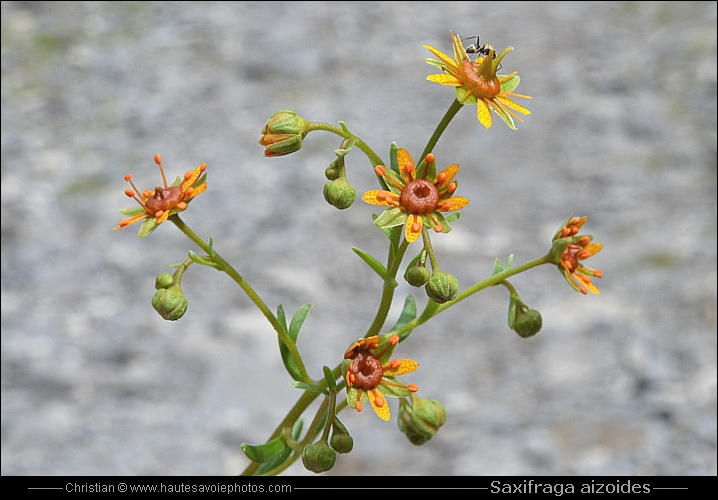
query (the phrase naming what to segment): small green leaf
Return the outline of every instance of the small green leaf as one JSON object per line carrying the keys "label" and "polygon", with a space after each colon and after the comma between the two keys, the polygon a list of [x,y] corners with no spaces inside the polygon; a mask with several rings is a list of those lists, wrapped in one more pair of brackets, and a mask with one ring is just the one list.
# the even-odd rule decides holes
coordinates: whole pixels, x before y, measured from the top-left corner
{"label": "small green leaf", "polygon": [[336,381],[333,374],[331,369],[327,366],[323,366],[323,372],[325,379],[327,382],[327,386],[330,391],[336,391]]}
{"label": "small green leaf", "polygon": [[[417,312],[416,302],[413,296],[410,293],[405,300],[403,309],[399,317],[391,329],[393,331],[400,329],[408,323],[416,318]],[[401,341],[402,341],[409,336],[412,330],[409,330],[399,335]]]}
{"label": "small green leaf", "polygon": [[142,214],[146,211],[143,207],[135,207],[133,208],[119,209],[120,213],[126,216],[130,216],[130,217]]}
{"label": "small green leaf", "polygon": [[[256,472],[257,475],[262,475],[278,467],[284,463],[291,454],[292,450],[285,442],[285,448],[273,458],[263,463],[263,464]],[[303,421],[300,417],[295,423],[291,433],[291,438],[295,441],[297,441],[303,425]]]}
{"label": "small green leaf", "polygon": [[[291,340],[295,345],[301,328],[309,312],[313,306],[310,304],[306,304],[299,308],[293,317],[288,328],[286,328],[286,319],[283,308],[279,305],[278,314],[282,315],[281,323]],[[295,381],[301,381],[302,377],[297,363],[287,346],[282,341],[278,335],[279,348],[281,357],[288,372]]]}
{"label": "small green leaf", "polygon": [[512,267],[514,255],[510,254],[507,259],[506,265],[504,265],[500,259],[496,258],[494,265],[494,269],[492,275],[498,274]]}
{"label": "small green leaf", "polygon": [[141,238],[149,235],[159,226],[156,221],[156,217],[152,217],[145,220],[142,224],[138,232],[137,236]]}
{"label": "small green leaf", "polygon": [[392,170],[397,173],[399,173],[398,162],[397,156],[398,148],[397,144],[393,142],[390,147],[390,164],[391,170]]}
{"label": "small green leaf", "polygon": [[190,250],[188,253],[190,259],[199,264],[210,267],[218,268],[218,264],[211,260],[207,258],[199,256]]}
{"label": "small green leaf", "polygon": [[264,463],[275,460],[286,452],[291,452],[291,448],[286,443],[282,435],[262,445],[250,445],[245,443],[241,445],[241,448],[244,453],[251,461],[259,463]]}
{"label": "small green leaf", "polygon": [[329,395],[329,391],[326,388],[315,385],[302,382],[298,381],[293,381],[289,383],[293,387],[303,390],[320,393],[325,395]]}
{"label": "small green leaf", "polygon": [[286,317],[285,312],[283,307],[280,303],[277,308],[277,318],[284,330],[284,332],[288,330],[286,321]]}
{"label": "small green leaf", "polygon": [[404,224],[408,218],[407,214],[397,207],[392,207],[385,210],[374,220],[374,224],[383,229],[386,229]]}
{"label": "small green leaf", "polygon": [[506,80],[501,83],[501,88],[502,92],[506,92],[510,93],[518,86],[520,82],[520,77],[517,75],[515,75],[510,78]]}
{"label": "small green leaf", "polygon": [[291,338],[296,342],[300,330],[306,318],[313,306],[312,304],[306,304],[301,306],[294,315],[290,323],[289,327],[288,332]]}
{"label": "small green leaf", "polygon": [[384,266],[376,259],[367,253],[355,247],[352,247],[352,250],[364,260],[385,282],[390,284],[394,287],[398,286],[397,281],[392,277]]}

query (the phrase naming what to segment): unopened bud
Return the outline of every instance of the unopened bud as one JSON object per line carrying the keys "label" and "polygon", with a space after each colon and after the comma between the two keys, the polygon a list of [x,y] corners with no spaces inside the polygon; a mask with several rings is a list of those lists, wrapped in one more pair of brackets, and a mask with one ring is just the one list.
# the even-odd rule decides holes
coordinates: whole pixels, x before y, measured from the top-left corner
{"label": "unopened bud", "polygon": [[170,288],[174,283],[174,279],[173,275],[165,272],[160,274],[156,277],[155,286],[156,290]]}
{"label": "unopened bud", "polygon": [[352,186],[344,179],[339,178],[325,184],[323,190],[323,194],[326,201],[331,205],[341,210],[348,208],[352,205],[356,197],[356,192]]}
{"label": "unopened bud", "polygon": [[152,299],[152,304],[154,308],[164,319],[172,321],[180,319],[185,313],[188,306],[188,302],[184,296],[180,287],[176,286],[168,288],[161,288],[156,291]]}
{"label": "unopened bud", "polygon": [[313,472],[318,473],[324,472],[332,469],[336,461],[336,453],[325,441],[316,441],[318,442],[306,446],[303,450],[302,455],[302,461],[306,469]]}
{"label": "unopened bud", "polygon": [[438,400],[427,400],[413,394],[411,396],[411,403],[406,397],[400,401],[398,425],[400,431],[404,433],[412,444],[419,446],[430,440],[438,431],[441,426],[446,422],[447,414],[446,409]]}
{"label": "unopened bud", "polygon": [[537,334],[540,330],[542,326],[542,319],[541,314],[537,311],[524,304],[517,295],[512,295],[510,299],[509,315],[508,319],[509,327],[513,330],[520,336],[524,338],[528,338]]}
{"label": "unopened bud", "polygon": [[457,296],[459,289],[459,283],[457,278],[453,275],[437,269],[426,284],[425,289],[429,298],[434,301],[441,304],[453,300]]}
{"label": "unopened bud", "polygon": [[421,265],[411,265],[406,271],[404,277],[407,282],[412,286],[416,287],[420,287],[426,284],[430,278],[430,272],[425,266]]}
{"label": "unopened bud", "polygon": [[263,135],[258,144],[266,147],[265,156],[280,156],[292,153],[301,149],[304,136],[309,132],[306,130],[307,122],[291,110],[283,110],[271,115],[262,131]]}
{"label": "unopened bud", "polygon": [[353,439],[344,425],[340,422],[338,418],[335,418],[332,428],[332,434],[330,440],[331,447],[336,451],[343,454],[351,452],[353,448]]}

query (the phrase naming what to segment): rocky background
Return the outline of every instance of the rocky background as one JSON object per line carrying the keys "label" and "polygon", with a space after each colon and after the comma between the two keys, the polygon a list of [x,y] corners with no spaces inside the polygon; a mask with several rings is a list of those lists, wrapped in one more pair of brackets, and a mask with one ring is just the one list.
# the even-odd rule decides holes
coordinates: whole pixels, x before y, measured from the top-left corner
{"label": "rocky background", "polygon": [[[194,245],[168,223],[146,239],[136,239],[136,228],[112,231],[130,201],[123,194],[127,172],[145,189],[160,181],[151,157],[161,152],[171,178],[207,161],[210,187],[182,218],[201,236],[214,235],[217,250],[238,268],[272,308],[281,303],[290,314],[304,303],[315,304],[298,342],[313,375],[338,362],[347,346],[369,326],[382,283],[351,250],[352,245],[384,258],[387,240],[370,221],[375,208],[360,202],[342,212],[323,202],[324,171],[339,143],[332,134],[312,132],[300,154],[264,159],[259,132],[273,111],[292,108],[310,121],[344,122],[386,159],[391,141],[418,155],[453,98],[452,90],[424,80],[435,69],[423,62],[426,43],[450,53],[449,30],[515,51],[503,60],[503,72],[519,71],[531,116],[513,132],[498,121],[486,131],[466,107],[452,123],[435,151],[440,166],[461,163],[459,194],[472,199],[451,234],[433,237],[442,268],[457,275],[464,287],[489,275],[496,257],[524,262],[544,254],[556,229],[572,214],[590,216],[584,230],[606,246],[589,264],[603,270],[599,296],[583,296],[569,288],[555,268],[544,266],[513,279],[524,301],[543,313],[544,328],[534,339],[521,339],[506,327],[507,292],[495,287],[464,301],[416,331],[401,351],[422,367],[406,379],[419,384],[421,396],[444,402],[449,420],[433,440],[419,448],[369,411],[341,414],[355,441],[355,451],[339,458],[331,474],[458,475],[716,475],[716,2],[2,2],[2,475],[234,475],[247,465],[239,444],[262,442],[298,397],[282,367],[272,329],[228,277],[194,265],[182,281],[191,306],[179,322],[164,322],[150,306],[155,276],[185,258]],[[358,154],[348,157],[349,178],[359,193],[377,187],[369,163]],[[402,283],[397,298],[413,293],[422,308],[425,294]],[[310,474],[296,463],[285,474]]]}

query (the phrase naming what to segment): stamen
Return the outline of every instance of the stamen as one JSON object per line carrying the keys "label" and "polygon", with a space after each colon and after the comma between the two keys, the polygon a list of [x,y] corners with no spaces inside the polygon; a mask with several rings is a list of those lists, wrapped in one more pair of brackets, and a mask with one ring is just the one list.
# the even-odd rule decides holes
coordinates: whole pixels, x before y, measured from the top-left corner
{"label": "stamen", "polygon": [[375,390],[377,389],[372,389],[372,392],[375,398],[374,402],[377,407],[381,407],[385,405],[386,401],[379,391]]}
{"label": "stamen", "polygon": [[400,339],[401,338],[397,335],[392,335],[389,340],[389,343],[393,345],[397,345],[399,343]]}
{"label": "stamen", "polygon": [[162,157],[158,154],[156,154],[154,158],[155,162],[158,165],[163,181],[163,183],[166,190],[169,186],[169,184],[167,180],[165,172],[162,165]]}
{"label": "stamen", "polygon": [[591,241],[591,237],[586,235],[579,238],[578,243],[579,244],[582,246],[584,246],[588,245]]}
{"label": "stamen", "polygon": [[124,192],[126,196],[131,197],[129,198],[133,198],[135,197],[135,193],[134,191],[130,189],[126,189]]}
{"label": "stamen", "polygon": [[603,277],[602,271],[597,269],[596,271],[595,269],[593,274],[596,278],[600,278],[599,279]]}
{"label": "stamen", "polygon": [[401,366],[402,360],[398,359],[395,359],[390,362],[388,368],[395,369],[399,368]]}
{"label": "stamen", "polygon": [[376,165],[374,169],[376,174],[380,176],[384,176],[386,169],[383,165]]}
{"label": "stamen", "polygon": [[435,161],[435,155],[431,153],[430,153],[425,156],[425,162],[428,164],[434,163]]}
{"label": "stamen", "polygon": [[416,392],[420,389],[419,388],[417,384],[409,384],[407,387],[407,389],[411,392]]}

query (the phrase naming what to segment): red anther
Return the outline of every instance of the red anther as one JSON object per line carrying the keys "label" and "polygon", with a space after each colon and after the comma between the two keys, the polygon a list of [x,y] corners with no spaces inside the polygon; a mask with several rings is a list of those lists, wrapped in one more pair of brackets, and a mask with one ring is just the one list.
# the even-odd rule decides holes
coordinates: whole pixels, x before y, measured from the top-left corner
{"label": "red anther", "polygon": [[602,271],[597,269],[595,269],[593,274],[596,278],[600,278],[599,279],[603,277]]}
{"label": "red anther", "polygon": [[392,335],[389,340],[389,343],[393,345],[397,345],[399,343],[400,339],[401,338],[397,335]]}
{"label": "red anther", "polygon": [[132,177],[130,174],[126,174],[124,177],[125,182],[126,181],[128,181],[133,178]]}
{"label": "red anther", "polygon": [[580,246],[585,246],[589,244],[591,241],[591,237],[586,235],[583,236],[578,239],[578,244],[582,245]]}
{"label": "red anther", "polygon": [[435,162],[435,155],[431,153],[430,153],[425,156],[425,160],[427,164],[430,164]]}
{"label": "red anther", "polygon": [[155,154],[153,160],[154,158],[154,162],[158,165],[161,165],[162,163],[162,158],[160,154]]}
{"label": "red anther", "polygon": [[403,360],[397,359],[391,361],[389,367],[392,369],[396,369],[400,367]]}
{"label": "red anther", "polygon": [[125,193],[125,195],[131,198],[132,198],[135,196],[135,192],[134,191],[130,189],[126,189],[124,193]]}
{"label": "red anther", "polygon": [[382,165],[376,165],[374,169],[376,174],[380,176],[382,176],[384,175],[386,170],[384,166]]}
{"label": "red anther", "polygon": [[407,387],[407,389],[411,392],[416,392],[420,389],[419,388],[417,384],[409,384]]}
{"label": "red anther", "polygon": [[442,225],[438,224],[433,227],[435,228],[433,228],[436,233],[440,233],[443,232],[444,228]]}

